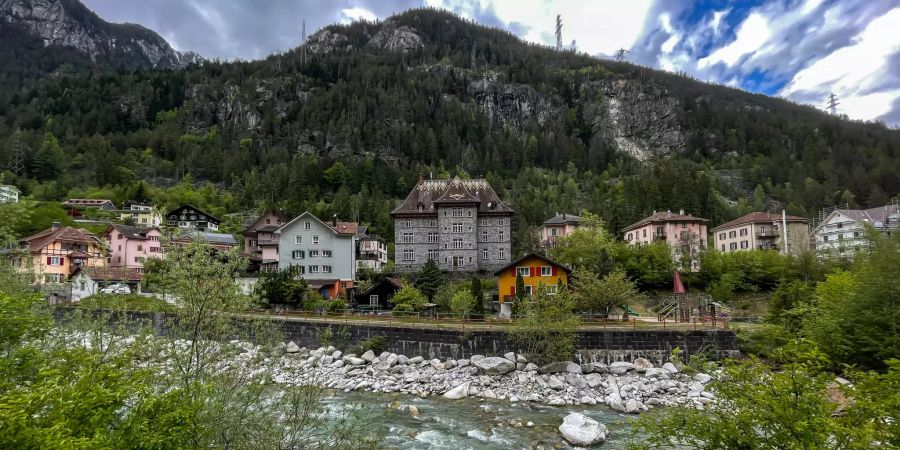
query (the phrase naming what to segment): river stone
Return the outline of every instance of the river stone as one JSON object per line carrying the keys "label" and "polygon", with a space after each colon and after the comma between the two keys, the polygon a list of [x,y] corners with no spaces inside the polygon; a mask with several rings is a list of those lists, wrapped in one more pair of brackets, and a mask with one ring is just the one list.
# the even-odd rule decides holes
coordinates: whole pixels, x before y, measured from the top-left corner
{"label": "river stone", "polygon": [[393,366],[399,361],[399,359],[398,355],[392,353],[388,355],[387,356],[383,361],[388,367],[392,367]]}
{"label": "river stone", "polygon": [[511,362],[515,364],[517,362],[515,353],[513,352],[508,352],[503,356]]}
{"label": "river stone", "polygon": [[640,409],[641,403],[634,399],[630,399],[625,402],[625,412],[630,414],[639,413],[641,408]]}
{"label": "river stone", "polygon": [[357,357],[349,357],[351,358],[347,358],[347,362],[351,365],[357,366],[366,364],[364,363],[366,362],[362,359]]}
{"label": "river stone", "polygon": [[712,377],[710,375],[703,373],[698,373],[692,378],[695,380],[703,384],[705,384],[711,381]]}
{"label": "river stone", "polygon": [[594,372],[594,367],[589,363],[585,363],[587,364],[582,364],[580,365],[582,374],[589,374]]}
{"label": "river stone", "polygon": [[345,362],[342,360],[336,360],[338,361],[334,361],[331,365],[331,367],[339,368],[344,367]]}
{"label": "river stone", "polygon": [[415,405],[409,405],[407,409],[412,416],[419,416],[420,413],[418,409]]}
{"label": "river stone", "polygon": [[593,362],[588,364],[591,366],[591,372],[594,373],[602,374],[609,373],[609,366],[603,363],[599,362]]}
{"label": "river stone", "polygon": [[581,397],[580,402],[581,404],[596,405],[596,400],[589,396],[586,395]]}
{"label": "river stone", "polygon": [[326,353],[330,354],[336,351],[336,348],[332,346],[328,346],[328,347],[324,349],[324,353]]}
{"label": "river stone", "polygon": [[423,362],[424,360],[425,359],[421,356],[415,356],[417,357],[410,358],[408,361],[408,363],[412,365],[415,364],[419,364]]}
{"label": "river stone", "polygon": [[295,342],[292,341],[287,344],[285,351],[292,354],[294,353],[298,353],[300,352],[300,348],[298,346]]}
{"label": "river stone", "polygon": [[570,362],[566,361],[564,362],[552,362],[540,367],[538,371],[543,374],[552,373],[556,373],[565,372]]}
{"label": "river stone", "polygon": [[601,386],[603,377],[597,373],[591,373],[585,376],[585,380],[590,387],[595,389],[600,386]]}
{"label": "river stone", "polygon": [[397,363],[401,365],[405,365],[409,362],[409,358],[404,355],[398,355],[398,358]]}
{"label": "river stone", "polygon": [[341,358],[342,353],[340,350],[336,350],[331,354],[332,358],[336,360]]}
{"label": "river stone", "polygon": [[488,389],[482,392],[482,396],[485,398],[492,399],[497,399],[497,396],[492,389]]}
{"label": "river stone", "polygon": [[485,358],[485,356],[483,355],[474,355],[470,358],[470,362],[474,364],[477,361]]}
{"label": "river stone", "polygon": [[583,377],[578,374],[572,373],[568,373],[565,375],[565,379],[568,384],[574,387],[579,389],[584,388],[587,384]]}
{"label": "river stone", "polygon": [[515,364],[507,359],[500,357],[488,357],[472,361],[477,368],[490,375],[503,375],[515,369]]}
{"label": "river stone", "polygon": [[470,361],[467,359],[461,359],[457,361],[457,363],[458,367],[462,368],[470,365]]}
{"label": "river stone", "polygon": [[654,366],[650,361],[644,358],[636,358],[633,362],[634,367],[636,372],[641,373],[645,372],[648,368],[653,368]]}
{"label": "river stone", "polygon": [[535,372],[539,370],[538,366],[536,364],[532,363],[527,363],[525,369],[523,369],[527,372]]}
{"label": "river stone", "polygon": [[449,399],[456,399],[463,398],[468,396],[470,382],[467,381],[447,391],[442,396]]}
{"label": "river stone", "polygon": [[644,376],[649,377],[668,378],[670,373],[669,371],[661,368],[647,368]]}
{"label": "river stone", "polygon": [[566,404],[566,402],[563,398],[559,397],[551,397],[547,402],[548,405],[555,406],[561,406]]}
{"label": "river stone", "polygon": [[615,374],[624,374],[629,371],[634,369],[634,364],[627,362],[621,361],[617,361],[619,362],[614,362],[610,364],[609,369],[610,373]]}
{"label": "river stone", "polygon": [[554,375],[551,375],[547,381],[548,385],[553,389],[558,390],[564,389],[565,388],[565,384]]}
{"label": "river stone", "polygon": [[359,357],[370,364],[375,358],[375,354],[372,350],[368,350]]}
{"label": "river stone", "polygon": [[582,373],[581,366],[578,364],[573,362],[569,362],[566,367],[566,372],[573,374],[580,374]]}
{"label": "river stone", "polygon": [[526,363],[516,363],[516,370],[520,371],[524,371],[526,369],[527,365]]}
{"label": "river stone", "polygon": [[383,351],[378,357],[381,361],[385,361],[387,358],[391,353],[386,351]]}
{"label": "river stone", "polygon": [[329,355],[327,355],[322,357],[321,356],[320,363],[324,365],[328,365],[332,363],[335,360]]}
{"label": "river stone", "polygon": [[583,446],[588,447],[605,441],[608,431],[606,426],[580,413],[571,413],[564,418],[563,422],[558,429],[566,441],[575,446]]}
{"label": "river stone", "polygon": [[621,412],[625,412],[626,410],[621,397],[617,392],[613,392],[606,396],[605,399],[606,404],[613,410]]}
{"label": "river stone", "polygon": [[679,371],[677,367],[671,362],[665,362],[667,363],[663,364],[662,368],[667,370],[672,373],[679,373]]}

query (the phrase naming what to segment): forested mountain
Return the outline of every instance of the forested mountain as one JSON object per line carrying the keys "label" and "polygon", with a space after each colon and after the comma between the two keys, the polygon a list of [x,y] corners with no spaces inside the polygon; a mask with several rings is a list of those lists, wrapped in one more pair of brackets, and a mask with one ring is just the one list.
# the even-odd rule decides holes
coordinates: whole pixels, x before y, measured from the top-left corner
{"label": "forested mountain", "polygon": [[162,69],[179,68],[200,60],[200,56],[192,52],[181,53],[175,50],[161,37],[153,31],[136,24],[117,24],[104,21],[77,0],[0,0],[0,35],[3,45],[0,49],[0,57],[4,63],[0,69],[0,87],[18,87],[37,76],[55,72],[79,72],[87,70],[118,69]]}
{"label": "forested mountain", "polygon": [[[304,48],[250,62],[208,62],[178,70],[104,71],[58,75],[37,80],[0,98],[0,167],[17,167],[16,182],[37,198],[50,200],[76,194],[124,197],[139,179],[154,187],[206,181],[225,191],[200,197],[216,214],[276,205],[291,215],[306,210],[369,222],[378,234],[393,236],[388,212],[411,188],[419,173],[437,177],[453,174],[486,177],[516,211],[517,245],[529,246],[526,230],[556,212],[596,211],[616,230],[654,210],[681,209],[720,223],[748,210],[786,207],[791,214],[810,216],[820,207],[840,203],[868,206],[882,204],[900,191],[900,133],[880,125],[843,120],[814,109],[634,65],[608,61],[524,43],[505,31],[483,27],[442,11],[417,8],[378,23],[359,22],[346,26],[329,26],[310,37]],[[176,202],[170,191],[149,188],[158,201]]]}

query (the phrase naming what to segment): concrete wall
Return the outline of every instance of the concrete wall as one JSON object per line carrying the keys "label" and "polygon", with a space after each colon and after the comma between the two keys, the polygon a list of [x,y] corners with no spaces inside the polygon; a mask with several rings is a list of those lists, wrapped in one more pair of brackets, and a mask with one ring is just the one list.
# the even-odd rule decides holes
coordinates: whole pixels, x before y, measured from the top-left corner
{"label": "concrete wall", "polygon": [[[346,342],[331,342],[335,346],[344,350],[358,343],[376,336],[384,336],[388,351],[409,356],[422,356],[426,358],[468,358],[475,354],[498,355],[517,350],[504,331],[474,331],[440,330],[414,327],[389,327],[360,324],[341,324],[272,318],[283,330],[285,341],[293,341],[301,346],[316,348],[323,344],[319,338],[322,329],[331,327],[333,336],[346,335]],[[672,350],[677,347],[689,355],[701,352],[714,359],[739,355],[736,335],[731,330],[706,330],[684,331],[658,330],[601,330],[580,332],[577,344],[577,358],[584,362],[598,361],[607,362],[632,359],[639,356],[660,364],[665,361]],[[153,312],[128,312],[130,322],[153,327],[158,334],[165,334],[166,318],[165,313]],[[56,315],[57,319],[65,316],[66,308],[58,308]]]}

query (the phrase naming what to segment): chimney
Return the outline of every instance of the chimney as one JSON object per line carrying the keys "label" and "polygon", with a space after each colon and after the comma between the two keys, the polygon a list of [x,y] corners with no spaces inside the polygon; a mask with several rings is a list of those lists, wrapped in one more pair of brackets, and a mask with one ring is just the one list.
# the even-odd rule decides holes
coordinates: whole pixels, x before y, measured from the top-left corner
{"label": "chimney", "polygon": [[563,220],[566,220],[566,213],[563,213],[562,216]]}
{"label": "chimney", "polygon": [[336,230],[337,224],[337,214],[335,213],[332,218],[332,225]]}
{"label": "chimney", "polygon": [[679,211],[679,215],[684,215],[685,213],[684,209],[680,209]]}
{"label": "chimney", "polygon": [[51,226],[52,231],[53,230],[57,230],[61,228],[61,223],[59,222],[53,222]]}

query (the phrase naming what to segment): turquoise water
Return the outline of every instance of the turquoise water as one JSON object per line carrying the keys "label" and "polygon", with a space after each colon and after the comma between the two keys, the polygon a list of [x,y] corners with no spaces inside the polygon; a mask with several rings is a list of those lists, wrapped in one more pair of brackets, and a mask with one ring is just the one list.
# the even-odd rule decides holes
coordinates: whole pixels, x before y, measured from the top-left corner
{"label": "turquoise water", "polygon": [[[525,402],[513,403],[473,398],[451,400],[438,397],[425,399],[403,394],[341,393],[328,401],[335,404],[347,402],[359,404],[369,408],[373,431],[383,437],[381,447],[400,449],[427,449],[572,448],[563,439],[558,430],[564,416],[572,412],[582,413],[606,425],[610,432],[606,442],[598,447],[605,449],[622,449],[631,441],[631,432],[628,423],[636,417],[620,414],[602,405],[594,406],[579,405],[554,407]],[[420,415],[414,416],[408,410],[407,405],[415,405]],[[530,421],[534,423],[533,428],[525,425]]]}

